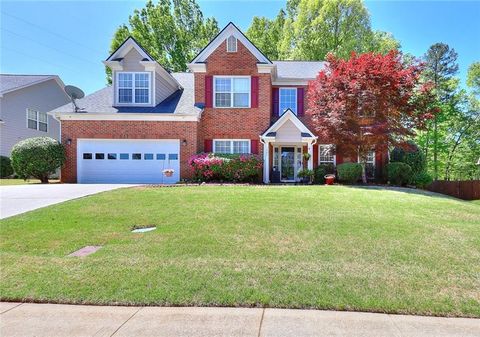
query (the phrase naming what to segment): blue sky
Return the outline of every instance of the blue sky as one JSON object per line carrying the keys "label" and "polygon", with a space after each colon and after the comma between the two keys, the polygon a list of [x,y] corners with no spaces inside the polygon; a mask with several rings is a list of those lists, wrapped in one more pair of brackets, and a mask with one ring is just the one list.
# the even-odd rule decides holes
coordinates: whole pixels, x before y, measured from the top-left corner
{"label": "blue sky", "polygon": [[[77,85],[87,93],[93,92],[105,86],[105,75],[102,60],[108,56],[109,44],[115,30],[121,23],[127,22],[129,14],[135,9],[143,6],[143,1],[0,1],[1,18],[0,45],[0,72],[5,73],[46,74],[58,74],[66,84]],[[480,1],[367,1],[366,5],[371,15],[372,26],[377,29],[391,32],[401,42],[403,51],[419,56],[423,55],[429,46],[436,42],[446,42],[459,53],[460,77],[464,81],[468,66],[475,61],[480,61]],[[254,15],[274,17],[285,4],[285,1],[224,1],[200,0],[199,2],[205,16],[214,16],[222,27],[231,20],[243,30],[247,29]]]}

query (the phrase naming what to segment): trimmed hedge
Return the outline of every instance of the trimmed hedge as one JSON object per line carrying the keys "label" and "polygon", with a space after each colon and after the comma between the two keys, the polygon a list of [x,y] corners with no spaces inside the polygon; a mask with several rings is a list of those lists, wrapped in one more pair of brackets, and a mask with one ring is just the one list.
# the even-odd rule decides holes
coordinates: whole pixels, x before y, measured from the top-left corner
{"label": "trimmed hedge", "polygon": [[429,173],[425,172],[421,172],[413,176],[413,183],[414,183],[416,187],[424,189],[433,182],[433,178],[432,177]]}
{"label": "trimmed hedge", "polygon": [[337,172],[338,178],[340,182],[348,183],[352,184],[357,182],[361,179],[362,173],[362,165],[358,163],[344,163],[337,166]]}
{"label": "trimmed hedge", "polygon": [[410,149],[405,149],[398,147],[396,147],[391,151],[390,162],[402,162],[409,165],[412,171],[412,175],[416,175],[426,170],[426,159],[424,153],[419,149],[417,145],[413,143],[409,143]]}
{"label": "trimmed hedge", "polygon": [[11,176],[14,172],[12,167],[10,158],[9,158],[5,156],[0,156],[0,178],[5,178]]}
{"label": "trimmed hedge", "polygon": [[401,186],[410,183],[412,179],[412,170],[409,165],[402,162],[393,162],[386,165],[387,177],[390,184]]}
{"label": "trimmed hedge", "polygon": [[325,180],[324,176],[327,174],[334,174],[335,172],[335,168],[333,164],[320,164],[314,171],[314,183],[317,184],[324,184]]}
{"label": "trimmed hedge", "polygon": [[14,146],[11,154],[12,166],[15,172],[20,178],[27,179],[31,177],[37,178],[43,183],[48,183],[48,177],[55,172],[58,168],[62,166],[65,161],[65,151],[63,145],[53,138],[47,137],[37,137],[22,140]]}
{"label": "trimmed hedge", "polygon": [[259,182],[263,165],[259,156],[246,154],[238,155],[221,154],[207,153],[191,156],[189,163],[193,170],[194,181],[205,182],[215,181],[222,182]]}

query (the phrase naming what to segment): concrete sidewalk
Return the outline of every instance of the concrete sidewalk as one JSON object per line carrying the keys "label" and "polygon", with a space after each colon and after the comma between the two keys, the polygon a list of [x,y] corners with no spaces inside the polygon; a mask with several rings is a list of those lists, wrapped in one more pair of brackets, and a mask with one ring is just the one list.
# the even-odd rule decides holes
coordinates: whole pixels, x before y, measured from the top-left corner
{"label": "concrete sidewalk", "polygon": [[254,337],[263,336],[366,336],[370,337],[381,336],[427,336],[438,337],[447,336],[476,337],[480,336],[480,319],[445,318],[334,311],[245,308],[163,307],[119,307],[16,303],[0,303],[0,333],[1,337],[14,336],[183,336],[250,336]]}
{"label": "concrete sidewalk", "polygon": [[0,186],[0,219],[5,218],[47,206],[78,198],[98,193],[125,187],[137,186],[139,185],[119,184],[29,184],[23,185]]}

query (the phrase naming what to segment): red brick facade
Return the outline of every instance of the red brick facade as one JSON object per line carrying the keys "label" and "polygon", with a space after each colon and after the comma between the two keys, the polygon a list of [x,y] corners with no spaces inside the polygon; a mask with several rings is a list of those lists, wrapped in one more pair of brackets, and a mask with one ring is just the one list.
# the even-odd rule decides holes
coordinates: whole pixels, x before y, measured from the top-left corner
{"label": "red brick facade", "polygon": [[[185,122],[145,121],[92,121],[76,120],[74,121],[62,120],[62,143],[65,144],[67,160],[62,170],[61,178],[62,182],[69,183],[73,183],[77,182],[77,138],[100,139],[175,139],[186,140],[186,145],[180,144],[180,176],[183,178],[189,178],[191,174],[188,164],[188,159],[198,151],[198,122]],[[72,141],[68,145],[68,139]]]}
{"label": "red brick facade", "polygon": [[[222,43],[208,58],[206,64],[206,73],[195,73],[195,97],[196,103],[205,103],[205,76],[230,75],[258,76],[259,80],[259,101],[258,108],[205,108],[202,117],[200,125],[202,138],[199,143],[203,152],[204,139],[228,138],[229,139],[245,139],[258,140],[260,135],[270,126],[271,118],[271,79],[270,74],[259,74],[257,70],[257,59],[251,54],[249,50],[238,41],[237,49],[237,53],[228,53],[226,50],[226,42]],[[262,152],[261,143],[259,144],[258,154]]]}
{"label": "red brick facade", "polygon": [[[252,149],[252,152],[262,154],[263,146],[259,138],[278,118],[278,114],[272,114],[272,86],[271,73],[258,73],[258,60],[238,39],[237,52],[227,52],[226,41],[220,44],[218,48],[211,53],[206,60],[206,72],[194,72],[194,79],[195,91],[194,95],[196,104],[206,104],[206,78],[213,77],[217,75],[242,76],[249,76],[258,78],[258,107],[246,108],[223,108],[205,107],[199,122],[171,121],[117,121],[107,120],[103,121],[83,120],[62,120],[62,142],[66,144],[67,160],[61,175],[62,181],[73,183],[77,181],[77,138],[98,139],[180,139],[181,143],[185,140],[187,144],[180,147],[180,177],[183,179],[191,176],[188,160],[192,155],[204,151],[205,139],[211,144],[212,139],[247,139],[254,140],[253,144],[258,144],[258,149]],[[307,87],[304,85],[304,115],[298,118],[315,134],[314,122],[307,112]],[[387,159],[387,153],[376,153],[377,164],[380,171]],[[337,149],[337,164],[348,159],[353,161],[357,158],[350,158],[346,155],[341,153],[341,149]],[[318,160],[318,145],[314,146],[313,164],[316,168]],[[317,144],[330,144],[328,139],[319,139]],[[272,147],[269,150],[270,168],[272,159]]]}

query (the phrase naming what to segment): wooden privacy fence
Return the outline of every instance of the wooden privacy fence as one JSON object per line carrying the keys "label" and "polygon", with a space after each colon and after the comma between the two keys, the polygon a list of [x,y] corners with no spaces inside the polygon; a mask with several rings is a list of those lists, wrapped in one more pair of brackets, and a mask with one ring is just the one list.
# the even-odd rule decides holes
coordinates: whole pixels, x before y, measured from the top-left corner
{"label": "wooden privacy fence", "polygon": [[473,200],[480,199],[480,180],[471,180],[467,181],[435,181],[430,185],[426,189],[430,191],[444,194],[452,196],[458,198],[466,200]]}

